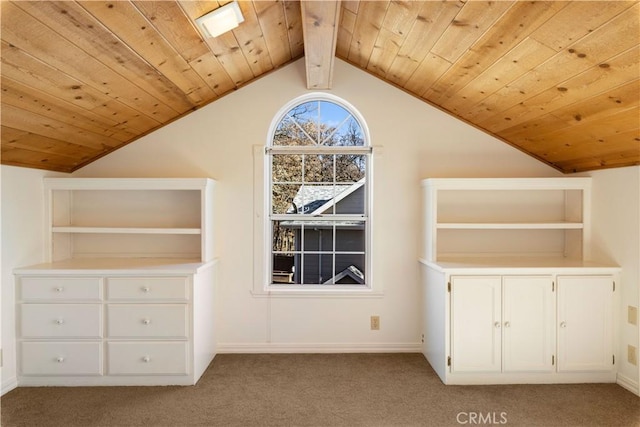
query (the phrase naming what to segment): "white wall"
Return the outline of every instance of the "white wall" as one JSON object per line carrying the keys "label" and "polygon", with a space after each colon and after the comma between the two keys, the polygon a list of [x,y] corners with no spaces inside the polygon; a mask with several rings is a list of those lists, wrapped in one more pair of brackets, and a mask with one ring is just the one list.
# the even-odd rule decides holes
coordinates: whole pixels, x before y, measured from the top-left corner
{"label": "white wall", "polygon": [[640,166],[632,167],[602,170],[589,173],[593,181],[592,197],[594,258],[608,260],[622,267],[619,311],[619,325],[618,370],[619,382],[639,394],[638,385],[640,381],[638,367],[627,362],[627,346],[631,345],[639,349],[640,333],[638,326],[627,322],[627,306],[640,307]]}

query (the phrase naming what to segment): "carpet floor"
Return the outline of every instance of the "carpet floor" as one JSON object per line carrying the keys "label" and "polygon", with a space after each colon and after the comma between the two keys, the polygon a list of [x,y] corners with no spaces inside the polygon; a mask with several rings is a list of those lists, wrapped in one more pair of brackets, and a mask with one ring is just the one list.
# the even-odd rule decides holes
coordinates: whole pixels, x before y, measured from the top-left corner
{"label": "carpet floor", "polygon": [[454,386],[444,386],[421,354],[251,354],[239,355],[221,354],[216,357],[197,385],[186,387],[20,387],[6,394],[1,399],[0,421],[3,427],[34,426],[151,426],[155,427],[210,426],[457,426],[463,425],[552,426],[640,426],[640,397],[615,384]]}

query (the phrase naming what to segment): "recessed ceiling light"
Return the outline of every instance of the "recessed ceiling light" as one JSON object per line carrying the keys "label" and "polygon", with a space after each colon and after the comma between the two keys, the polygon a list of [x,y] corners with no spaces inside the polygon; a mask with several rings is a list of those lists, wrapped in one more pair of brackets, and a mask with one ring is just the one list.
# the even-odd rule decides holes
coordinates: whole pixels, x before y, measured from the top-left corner
{"label": "recessed ceiling light", "polygon": [[210,37],[216,37],[237,27],[244,19],[240,9],[238,3],[234,1],[216,9],[209,13],[202,16],[195,21],[205,36]]}

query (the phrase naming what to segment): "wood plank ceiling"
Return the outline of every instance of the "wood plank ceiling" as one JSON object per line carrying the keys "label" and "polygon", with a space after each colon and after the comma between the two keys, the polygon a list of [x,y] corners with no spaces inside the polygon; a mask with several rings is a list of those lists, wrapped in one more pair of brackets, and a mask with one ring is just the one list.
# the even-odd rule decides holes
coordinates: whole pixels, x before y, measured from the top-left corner
{"label": "wood plank ceiling", "polygon": [[290,1],[239,1],[246,22],[234,30],[214,39],[202,37],[193,20],[228,1],[2,1],[1,12],[1,158],[3,164],[70,172],[305,55],[309,88],[330,87],[335,56],[489,133],[565,173],[640,164],[640,2],[634,1],[383,1],[304,2]]}

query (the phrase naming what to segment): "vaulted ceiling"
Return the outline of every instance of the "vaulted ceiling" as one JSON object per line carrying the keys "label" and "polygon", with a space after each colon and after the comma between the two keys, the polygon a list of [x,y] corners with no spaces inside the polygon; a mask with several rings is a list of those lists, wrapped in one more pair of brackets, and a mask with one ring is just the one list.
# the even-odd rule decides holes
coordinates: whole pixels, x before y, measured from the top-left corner
{"label": "vaulted ceiling", "polygon": [[3,164],[70,172],[219,98],[292,61],[305,57],[308,89],[331,88],[335,56],[443,110],[562,171],[571,172],[640,164],[640,3],[636,1],[270,1],[239,1],[245,20],[238,28],[217,38],[204,38],[193,21],[228,1],[1,1],[1,159]]}

